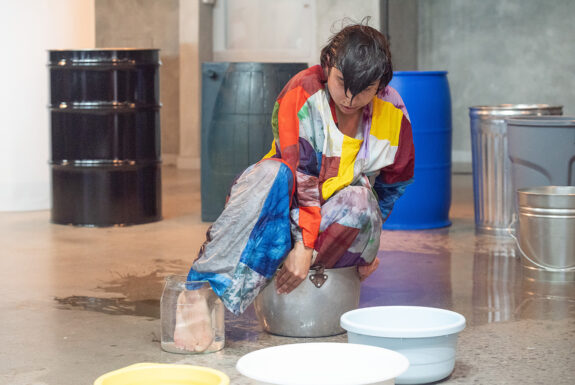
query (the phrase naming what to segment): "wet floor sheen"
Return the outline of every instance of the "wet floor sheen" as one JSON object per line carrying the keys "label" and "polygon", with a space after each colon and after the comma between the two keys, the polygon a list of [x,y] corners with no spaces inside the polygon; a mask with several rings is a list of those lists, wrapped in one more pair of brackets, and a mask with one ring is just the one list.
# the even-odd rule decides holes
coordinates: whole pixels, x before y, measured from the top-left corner
{"label": "wet floor sheen", "polygon": [[[346,342],[346,334],[320,339],[302,339],[274,336],[261,331],[252,306],[239,317],[226,312],[226,347],[220,352],[204,355],[180,355],[163,352],[160,348],[160,300],[165,276],[172,274],[185,274],[209,224],[200,222],[199,177],[197,172],[180,171],[167,167],[163,172],[164,220],[151,224],[121,228],[78,228],[49,224],[49,212],[0,213],[0,239],[2,246],[0,261],[2,346],[0,350],[0,383],[17,385],[90,384],[103,373],[138,362],[184,363],[211,367],[228,373],[233,384],[246,385],[251,383],[234,369],[237,359],[248,352],[273,345],[314,341]],[[430,306],[454,310],[466,316],[467,327],[459,336],[455,370],[442,384],[574,384],[575,379],[575,278],[573,274],[549,273],[530,268],[521,260],[511,237],[475,234],[471,175],[453,175],[452,227],[420,231],[386,231],[382,234],[379,269],[362,284],[360,306],[405,305]]]}

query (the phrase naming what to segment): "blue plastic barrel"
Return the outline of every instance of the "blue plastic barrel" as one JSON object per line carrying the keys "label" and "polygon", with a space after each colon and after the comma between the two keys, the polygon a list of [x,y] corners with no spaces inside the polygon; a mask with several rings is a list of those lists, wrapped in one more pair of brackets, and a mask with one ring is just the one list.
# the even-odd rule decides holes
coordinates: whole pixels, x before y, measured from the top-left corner
{"label": "blue plastic barrel", "polygon": [[407,189],[405,193],[396,203],[390,216],[384,224],[382,229],[403,230],[412,230],[438,228],[450,225],[449,212],[451,201],[451,153],[452,133],[451,102],[449,86],[446,71],[395,71],[390,85],[398,91],[404,102],[411,120],[415,152],[415,162],[414,181]]}

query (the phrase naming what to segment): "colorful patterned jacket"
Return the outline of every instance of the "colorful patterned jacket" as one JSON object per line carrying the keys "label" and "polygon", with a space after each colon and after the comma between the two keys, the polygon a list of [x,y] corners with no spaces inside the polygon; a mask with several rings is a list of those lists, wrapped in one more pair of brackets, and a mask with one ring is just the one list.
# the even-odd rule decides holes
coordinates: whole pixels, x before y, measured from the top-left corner
{"label": "colorful patterned jacket", "polygon": [[412,182],[414,167],[414,150],[410,120],[400,95],[390,85],[377,94],[369,105],[364,108],[362,128],[355,139],[345,135],[338,130],[334,106],[327,89],[327,80],[321,67],[317,65],[300,72],[289,81],[277,98],[272,117],[274,140],[271,151],[263,158],[280,158],[289,165],[296,175],[296,186],[292,208],[292,219],[297,225],[293,235],[296,240],[302,240],[306,246],[313,247],[317,238],[321,221],[321,206],[330,197],[348,185],[362,185],[373,188],[378,198],[383,218],[387,218],[395,202],[403,193],[407,185]]}

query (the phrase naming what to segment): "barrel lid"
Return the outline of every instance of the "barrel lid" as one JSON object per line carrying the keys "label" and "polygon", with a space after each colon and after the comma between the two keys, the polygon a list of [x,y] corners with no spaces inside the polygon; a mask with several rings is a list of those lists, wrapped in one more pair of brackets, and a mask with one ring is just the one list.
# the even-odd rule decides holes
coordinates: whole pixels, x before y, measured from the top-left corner
{"label": "barrel lid", "polygon": [[122,66],[149,65],[158,66],[161,64],[159,56],[159,49],[142,49],[120,48],[97,48],[93,49],[67,50],[48,50],[49,56],[49,61],[48,66],[52,69],[63,69],[81,67],[108,66]]}
{"label": "barrel lid", "polygon": [[54,53],[63,52],[94,52],[101,51],[105,52],[114,51],[158,51],[161,49],[155,48],[142,48],[120,47],[106,47],[104,48],[94,48],[72,49],[49,49],[48,52],[56,52]]}
{"label": "barrel lid", "polygon": [[569,127],[575,128],[575,116],[528,116],[524,117],[507,119],[507,125],[518,126],[533,126],[545,128],[547,127],[551,128],[554,127],[571,128]]}
{"label": "barrel lid", "polygon": [[447,74],[449,72],[445,71],[394,71],[393,74],[398,76],[443,76]]}
{"label": "barrel lid", "polygon": [[498,117],[527,116],[554,115],[561,115],[563,106],[559,105],[539,104],[500,104],[498,105],[478,105],[469,107],[470,112],[470,116],[489,117]]}

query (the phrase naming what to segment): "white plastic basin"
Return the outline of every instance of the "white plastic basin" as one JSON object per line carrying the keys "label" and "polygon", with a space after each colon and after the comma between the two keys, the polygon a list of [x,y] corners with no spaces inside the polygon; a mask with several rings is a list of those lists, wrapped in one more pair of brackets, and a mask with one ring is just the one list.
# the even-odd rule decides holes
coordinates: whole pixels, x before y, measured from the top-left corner
{"label": "white plastic basin", "polygon": [[340,318],[340,324],[348,333],[348,342],[356,344],[363,344],[381,347],[395,351],[404,355],[410,361],[410,368],[396,379],[396,384],[421,384],[440,380],[450,375],[454,368],[456,348],[458,333],[465,328],[465,319],[462,315],[452,311],[436,308],[408,306],[384,306],[380,307],[371,307],[354,310],[346,313]]}
{"label": "white plastic basin", "polygon": [[408,368],[409,364],[407,359],[400,354],[386,349],[372,346],[341,343],[329,343],[302,343],[276,346],[259,350],[246,354],[238,360],[236,367],[241,374],[253,380],[259,385],[391,385],[395,383],[394,379]]}

